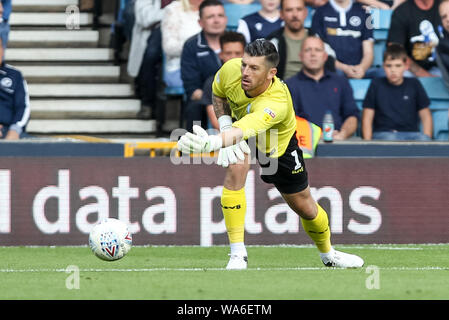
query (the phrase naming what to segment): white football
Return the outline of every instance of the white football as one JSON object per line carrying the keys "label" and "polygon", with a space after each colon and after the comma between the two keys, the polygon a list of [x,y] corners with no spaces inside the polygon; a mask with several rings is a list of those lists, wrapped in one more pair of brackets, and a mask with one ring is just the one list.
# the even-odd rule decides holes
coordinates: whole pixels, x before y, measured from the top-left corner
{"label": "white football", "polygon": [[122,258],[130,251],[132,244],[132,236],[128,229],[127,224],[117,219],[111,218],[106,218],[94,226],[89,235],[89,245],[93,253],[100,259],[108,261],[114,261]]}

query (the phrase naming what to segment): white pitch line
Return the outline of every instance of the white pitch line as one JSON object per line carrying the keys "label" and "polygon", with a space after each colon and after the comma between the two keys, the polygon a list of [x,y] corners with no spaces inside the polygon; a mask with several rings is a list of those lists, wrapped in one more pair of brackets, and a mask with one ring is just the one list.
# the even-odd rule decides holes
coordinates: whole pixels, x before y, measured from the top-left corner
{"label": "white pitch line", "polygon": [[[420,247],[397,247],[385,246],[387,247],[379,246],[372,246],[368,247],[362,246],[351,246],[349,247],[344,248],[347,249],[359,249],[378,250],[424,250],[424,248]],[[340,246],[334,246],[338,248]]]}
{"label": "white pitch line", "polygon": [[[80,269],[79,272],[147,272],[170,271],[195,272],[202,271],[225,271],[225,268],[135,268],[133,269]],[[334,270],[343,270],[345,269],[322,267],[281,267],[277,268],[248,268],[247,271],[311,271]],[[439,271],[443,270],[445,271],[449,270],[449,267],[427,266],[425,267],[378,267],[379,270],[402,271]],[[48,272],[73,272],[73,269],[65,270],[67,269],[0,269],[0,273],[25,273]]]}

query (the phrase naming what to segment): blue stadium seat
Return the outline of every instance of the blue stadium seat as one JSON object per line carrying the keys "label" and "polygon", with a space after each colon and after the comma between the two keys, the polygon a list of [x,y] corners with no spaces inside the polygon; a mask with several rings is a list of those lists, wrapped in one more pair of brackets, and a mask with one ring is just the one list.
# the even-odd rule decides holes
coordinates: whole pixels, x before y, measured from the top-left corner
{"label": "blue stadium seat", "polygon": [[423,78],[419,78],[427,93],[431,101],[430,109],[431,109],[433,121],[433,135],[435,140],[448,140],[448,114],[449,96],[449,92],[443,82],[442,78],[436,77],[427,77]]}
{"label": "blue stadium seat", "polygon": [[[443,140],[447,141],[449,137],[448,119],[449,97],[449,91],[445,86],[441,77],[425,77],[419,79],[427,93],[431,102],[430,107],[433,120],[433,136],[434,140]],[[371,81],[370,79],[350,79],[349,81],[353,90],[354,98],[360,110],[362,110],[362,104]]]}
{"label": "blue stadium seat", "polygon": [[449,121],[448,115],[448,111],[446,110],[438,110],[436,111],[432,110],[433,128],[434,139],[436,140],[443,141],[447,141],[449,140],[448,119]]}
{"label": "blue stadium seat", "polygon": [[376,40],[374,43],[374,57],[372,65],[374,67],[382,67],[383,65],[383,56],[386,46],[386,41],[382,40]]}
{"label": "blue stadium seat", "polygon": [[368,22],[372,25],[373,29],[373,35],[375,40],[387,40],[388,35],[388,31],[390,27],[391,20],[392,10],[372,9],[371,13],[372,19],[372,20]]}
{"label": "blue stadium seat", "polygon": [[237,29],[239,20],[240,19],[245,16],[260,10],[261,8],[260,3],[243,4],[225,3],[224,6],[226,15],[228,19],[227,29],[235,31]]}
{"label": "blue stadium seat", "polygon": [[353,90],[353,95],[357,105],[361,111],[362,109],[362,104],[371,81],[370,79],[349,79],[350,84]]}
{"label": "blue stadium seat", "polygon": [[312,24],[312,20],[315,9],[311,7],[307,6],[308,11],[308,15],[305,20],[304,23],[304,27],[306,28],[310,28]]}
{"label": "blue stadium seat", "polygon": [[372,17],[371,23],[373,28],[374,46],[374,57],[373,66],[377,67],[381,67],[383,63],[383,54],[385,49],[388,36],[388,31],[390,26],[391,20],[392,10],[372,9],[371,13]]}

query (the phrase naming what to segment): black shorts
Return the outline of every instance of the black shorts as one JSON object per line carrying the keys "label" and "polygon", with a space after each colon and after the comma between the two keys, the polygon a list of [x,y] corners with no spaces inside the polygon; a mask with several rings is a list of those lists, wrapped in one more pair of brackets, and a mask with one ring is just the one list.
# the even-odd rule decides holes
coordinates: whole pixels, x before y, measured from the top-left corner
{"label": "black shorts", "polygon": [[259,150],[257,150],[256,155],[259,163],[262,169],[261,178],[264,182],[272,184],[282,193],[288,194],[300,192],[307,188],[308,184],[308,177],[303,157],[302,151],[298,145],[295,132],[290,141],[285,153],[280,158],[271,158],[264,154],[262,158]]}

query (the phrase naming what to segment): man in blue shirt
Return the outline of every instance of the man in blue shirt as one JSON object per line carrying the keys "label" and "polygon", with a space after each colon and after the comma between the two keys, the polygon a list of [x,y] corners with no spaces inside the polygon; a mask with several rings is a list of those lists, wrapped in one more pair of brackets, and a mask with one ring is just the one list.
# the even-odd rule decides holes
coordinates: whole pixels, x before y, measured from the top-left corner
{"label": "man in blue shirt", "polygon": [[[28,122],[30,115],[29,97],[26,83],[20,71],[4,63],[0,57],[0,139],[12,140],[16,140],[25,135],[25,128]],[[0,53],[3,54],[3,49],[0,49]]]}
{"label": "man in blue shirt", "polygon": [[8,21],[12,10],[11,4],[11,0],[1,0],[0,5],[0,94],[0,139],[11,140],[15,140],[19,139],[25,135],[25,129],[30,116],[30,109],[27,85],[20,71],[4,63],[4,51],[7,46],[9,31],[9,25]]}
{"label": "man in blue shirt", "polygon": [[222,63],[219,57],[220,47],[219,39],[226,29],[227,19],[223,5],[219,0],[204,0],[199,7],[199,21],[202,31],[187,40],[184,44],[181,56],[181,76],[185,92],[187,96],[187,103],[185,113],[184,118],[186,122],[186,130],[192,131],[193,121],[200,121],[203,128],[207,129],[208,123],[208,119],[206,111],[201,101],[203,93],[203,86],[206,80],[217,72]]}
{"label": "man in blue shirt", "polygon": [[374,55],[374,47],[373,30],[369,26],[370,16],[362,6],[361,4],[352,0],[330,0],[327,4],[321,7],[317,8],[313,16],[311,29],[312,33],[317,35],[328,45],[327,49],[332,56],[335,56],[336,60],[335,67],[343,73],[349,78],[363,78],[372,64]]}
{"label": "man in blue shirt", "polygon": [[303,68],[298,74],[286,80],[286,83],[290,90],[296,114],[300,117],[302,117],[313,123],[322,127],[322,121],[327,110],[331,111],[334,119],[334,140],[343,140],[351,137],[357,128],[359,116],[359,110],[353,97],[353,92],[348,80],[344,77],[328,71],[324,67],[327,57],[323,41],[319,37],[310,36],[305,39],[301,49],[300,56],[303,62]]}

